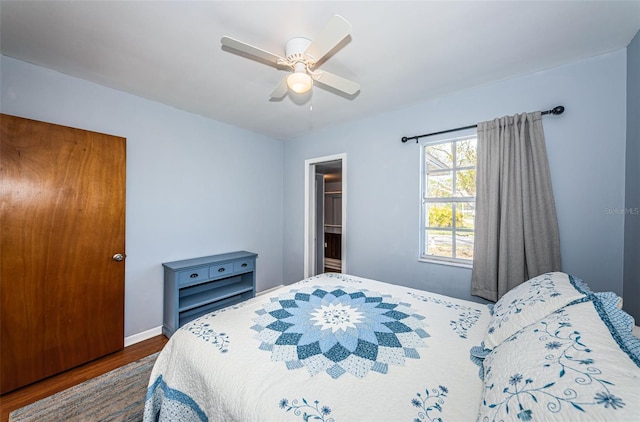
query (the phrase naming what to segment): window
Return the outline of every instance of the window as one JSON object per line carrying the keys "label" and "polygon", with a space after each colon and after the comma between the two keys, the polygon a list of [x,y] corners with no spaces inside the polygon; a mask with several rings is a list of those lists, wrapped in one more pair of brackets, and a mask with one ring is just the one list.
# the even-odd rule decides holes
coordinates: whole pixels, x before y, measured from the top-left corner
{"label": "window", "polygon": [[420,260],[444,262],[471,266],[473,257],[476,175],[476,150],[477,140],[475,135],[425,144],[421,145],[421,188],[422,189]]}

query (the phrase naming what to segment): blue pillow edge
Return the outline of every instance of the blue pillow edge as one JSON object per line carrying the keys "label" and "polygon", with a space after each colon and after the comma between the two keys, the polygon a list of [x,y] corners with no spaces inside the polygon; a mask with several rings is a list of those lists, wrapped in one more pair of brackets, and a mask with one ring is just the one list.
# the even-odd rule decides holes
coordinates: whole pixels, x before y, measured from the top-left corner
{"label": "blue pillow edge", "polygon": [[613,301],[606,301],[601,300],[600,295],[606,295],[613,292],[604,292],[600,294],[597,293],[589,295],[600,318],[607,327],[610,333],[622,351],[624,351],[635,364],[640,368],[640,339],[636,338],[628,325],[629,321],[633,321],[633,317],[621,309],[619,309]]}
{"label": "blue pillow edge", "polygon": [[570,274],[566,273],[568,277],[570,284],[579,292],[586,295],[594,293],[583,280],[574,276]]}

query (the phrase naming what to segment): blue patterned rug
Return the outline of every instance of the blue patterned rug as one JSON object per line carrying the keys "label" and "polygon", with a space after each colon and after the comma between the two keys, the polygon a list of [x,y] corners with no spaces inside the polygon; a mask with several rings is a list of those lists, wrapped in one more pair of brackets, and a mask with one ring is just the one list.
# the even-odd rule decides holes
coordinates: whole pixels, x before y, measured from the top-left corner
{"label": "blue patterned rug", "polygon": [[12,412],[9,417],[9,422],[52,421],[126,421],[130,422],[142,420],[145,396],[150,374],[158,353],[156,353],[75,386]]}

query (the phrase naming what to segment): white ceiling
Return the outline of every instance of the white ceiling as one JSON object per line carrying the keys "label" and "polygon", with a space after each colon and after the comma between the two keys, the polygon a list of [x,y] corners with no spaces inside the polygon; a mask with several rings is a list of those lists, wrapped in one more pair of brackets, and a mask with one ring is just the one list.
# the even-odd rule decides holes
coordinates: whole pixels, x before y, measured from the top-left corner
{"label": "white ceiling", "polygon": [[[628,1],[296,1],[281,2],[261,1],[0,1],[1,54],[58,71],[280,139],[291,139],[315,129],[395,109],[455,91],[541,70],[626,47],[640,28],[640,0]],[[361,84],[361,92],[354,98],[345,98],[316,86],[309,101],[300,105],[287,96],[281,101],[269,101],[269,94],[287,73],[221,49],[220,38],[226,35],[283,56],[286,40],[300,36],[313,39],[333,14],[340,14],[353,25],[351,39],[320,67]]]}

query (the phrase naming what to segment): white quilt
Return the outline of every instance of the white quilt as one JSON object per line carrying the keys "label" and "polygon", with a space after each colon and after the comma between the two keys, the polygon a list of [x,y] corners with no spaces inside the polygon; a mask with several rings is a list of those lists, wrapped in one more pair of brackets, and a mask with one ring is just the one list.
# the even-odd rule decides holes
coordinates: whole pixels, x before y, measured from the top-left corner
{"label": "white quilt", "polygon": [[145,420],[278,421],[314,420],[325,421],[470,421],[476,419],[481,401],[483,384],[478,375],[478,367],[469,358],[469,349],[482,341],[490,318],[487,306],[418,290],[342,274],[323,274],[279,289],[195,320],[176,332],[159,355],[151,376],[145,410]]}

